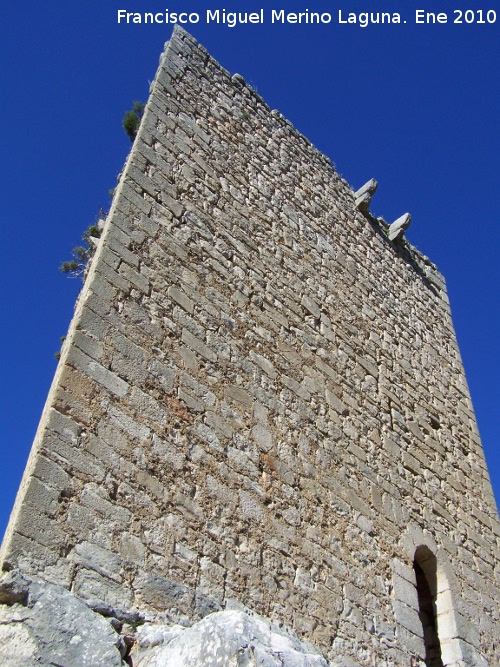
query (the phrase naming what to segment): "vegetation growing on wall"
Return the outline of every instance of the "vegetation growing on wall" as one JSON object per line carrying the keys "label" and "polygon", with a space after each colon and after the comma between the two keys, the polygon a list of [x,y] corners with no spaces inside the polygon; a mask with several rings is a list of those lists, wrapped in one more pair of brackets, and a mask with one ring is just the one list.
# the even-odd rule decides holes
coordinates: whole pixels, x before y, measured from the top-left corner
{"label": "vegetation growing on wall", "polygon": [[134,101],[133,106],[131,110],[127,111],[122,121],[122,126],[132,142],[134,141],[136,135],[144,112],[145,104],[139,101]]}
{"label": "vegetation growing on wall", "polygon": [[[97,224],[91,224],[81,237],[85,244],[76,246],[72,249],[72,258],[62,263],[59,268],[63,273],[72,277],[84,277],[85,271],[88,263],[95,251],[97,244],[96,239],[99,239],[101,232],[101,227]],[[139,101],[134,101],[132,109],[126,112],[122,122],[122,126],[132,142],[135,139],[145,107],[145,104]],[[109,190],[110,197],[113,198],[115,190]],[[105,217],[105,213],[101,210],[99,218]]]}
{"label": "vegetation growing on wall", "polygon": [[102,230],[98,224],[91,224],[83,234],[82,239],[86,244],[77,246],[72,249],[72,259],[68,261],[64,261],[59,268],[62,272],[72,277],[83,277],[89,260],[94,254],[97,244],[97,239],[99,239]]}

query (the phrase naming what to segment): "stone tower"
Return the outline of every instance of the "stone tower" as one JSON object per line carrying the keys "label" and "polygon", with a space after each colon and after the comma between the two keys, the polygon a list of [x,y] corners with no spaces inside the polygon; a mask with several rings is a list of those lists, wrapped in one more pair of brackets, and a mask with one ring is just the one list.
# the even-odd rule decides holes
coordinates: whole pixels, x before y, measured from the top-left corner
{"label": "stone tower", "polygon": [[[141,125],[122,174],[103,233],[80,296],[1,551],[3,616],[34,608],[45,588],[114,621],[115,630],[166,621],[194,628],[221,610],[232,610],[287,627],[337,667],[466,667],[500,664],[499,522],[451,319],[445,284],[436,267],[402,238],[408,217],[390,226],[368,212],[373,182],[356,195],[330,164],[280,113],[272,111],[240,75],[230,76],[191,36],[176,28],[162,57]],[[83,647],[64,665],[85,664]],[[226,655],[226,664],[283,664],[235,661]],[[35,643],[32,620],[25,634]],[[237,648],[248,657],[255,646]]]}

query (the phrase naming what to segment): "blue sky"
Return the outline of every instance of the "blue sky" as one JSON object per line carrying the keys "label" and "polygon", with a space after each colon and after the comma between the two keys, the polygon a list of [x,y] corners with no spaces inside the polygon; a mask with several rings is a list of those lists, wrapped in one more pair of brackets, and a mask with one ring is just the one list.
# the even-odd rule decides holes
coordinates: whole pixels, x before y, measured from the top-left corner
{"label": "blue sky", "polygon": [[[327,156],[355,189],[373,176],[380,182],[371,210],[390,222],[408,210],[414,219],[406,237],[440,267],[447,280],[454,321],[496,496],[500,499],[499,411],[499,222],[498,218],[500,10],[499,2],[434,0],[411,1],[383,0],[294,1],[229,0],[221,4],[191,0],[171,0],[168,10],[200,12],[200,23],[186,27],[228,70],[242,74],[273,108],[277,108]],[[41,3],[28,0],[23,3],[8,3],[2,10],[1,60],[0,209],[3,237],[0,247],[2,365],[0,459],[0,534],[6,524],[56,364],[53,356],[67,328],[80,284],[57,271],[85,229],[109,203],[108,190],[113,187],[131,144],[121,128],[121,118],[134,99],[145,100],[163,45],[170,35],[171,25],[117,25],[117,10],[159,12],[166,4],[153,0],[71,3],[51,0]],[[289,25],[218,26],[204,22],[206,8],[240,11],[272,10],[330,12],[334,18],[329,25]],[[338,10],[400,12],[405,23],[367,26],[337,24]],[[498,7],[497,23],[453,24],[454,10],[472,8],[475,13]],[[449,14],[449,24],[415,25],[415,8]]]}

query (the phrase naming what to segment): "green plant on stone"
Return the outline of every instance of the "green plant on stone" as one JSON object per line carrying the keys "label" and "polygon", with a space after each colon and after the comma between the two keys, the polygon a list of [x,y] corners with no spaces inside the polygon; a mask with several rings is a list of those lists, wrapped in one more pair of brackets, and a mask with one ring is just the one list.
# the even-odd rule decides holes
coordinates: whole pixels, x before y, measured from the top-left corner
{"label": "green plant on stone", "polygon": [[126,112],[122,122],[122,126],[132,142],[134,141],[144,112],[145,104],[138,101],[134,101],[132,109]]}
{"label": "green plant on stone", "polygon": [[62,263],[59,268],[63,273],[72,277],[84,277],[85,271],[89,261],[95,252],[96,246],[96,241],[101,235],[101,228],[96,224],[91,224],[84,233],[82,239],[86,244],[86,246],[81,245],[77,246],[72,249],[72,259]]}
{"label": "green plant on stone", "polygon": [[60,338],[60,342],[61,348],[55,353],[54,354],[54,358],[57,360],[59,360],[61,356],[61,349],[63,344],[66,339],[66,336],[61,336]]}

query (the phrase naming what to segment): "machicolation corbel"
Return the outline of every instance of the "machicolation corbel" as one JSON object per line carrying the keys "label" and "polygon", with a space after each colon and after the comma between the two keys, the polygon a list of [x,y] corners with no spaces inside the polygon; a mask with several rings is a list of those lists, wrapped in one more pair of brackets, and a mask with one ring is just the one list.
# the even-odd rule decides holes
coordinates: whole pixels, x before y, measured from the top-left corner
{"label": "machicolation corbel", "polygon": [[411,216],[409,213],[405,213],[397,219],[389,226],[388,233],[389,240],[396,241],[402,239],[404,235],[404,233],[409,227],[411,223]]}
{"label": "machicolation corbel", "polygon": [[357,209],[364,213],[368,212],[369,206],[373,195],[376,191],[378,186],[378,182],[372,178],[359,189],[355,193],[355,204]]}
{"label": "machicolation corbel", "polygon": [[234,73],[232,77],[233,82],[236,82],[243,86],[246,85],[246,82],[243,76],[238,73]]}

